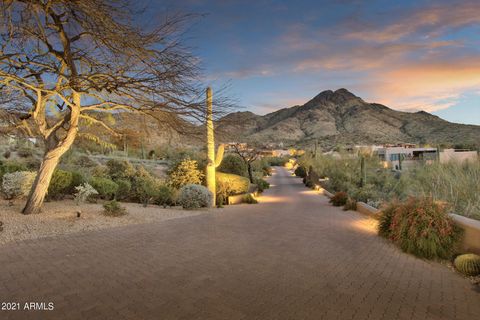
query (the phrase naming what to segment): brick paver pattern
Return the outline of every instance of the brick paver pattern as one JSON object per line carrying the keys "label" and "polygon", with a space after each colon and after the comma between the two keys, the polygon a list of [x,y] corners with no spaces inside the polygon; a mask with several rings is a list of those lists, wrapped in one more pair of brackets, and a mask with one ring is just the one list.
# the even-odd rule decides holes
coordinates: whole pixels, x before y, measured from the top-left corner
{"label": "brick paver pattern", "polygon": [[356,319],[480,319],[480,295],[471,283],[439,263],[425,261],[403,253],[376,234],[370,220],[355,212],[345,212],[328,204],[328,200],[303,186],[300,180],[281,168],[269,179],[273,187],[264,193],[261,204],[232,206],[210,213],[153,224],[131,226],[8,244],[0,247],[0,302],[54,302],[55,311],[0,311],[0,319],[228,319]]}

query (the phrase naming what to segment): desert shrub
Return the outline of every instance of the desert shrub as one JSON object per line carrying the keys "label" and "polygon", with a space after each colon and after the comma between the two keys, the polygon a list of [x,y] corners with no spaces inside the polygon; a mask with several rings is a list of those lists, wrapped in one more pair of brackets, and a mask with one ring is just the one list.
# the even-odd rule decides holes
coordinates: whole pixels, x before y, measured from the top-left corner
{"label": "desert shrub", "polygon": [[217,171],[216,176],[217,196],[222,195],[225,199],[229,196],[234,195],[245,193],[249,190],[250,183],[248,178],[232,174],[223,173]]}
{"label": "desert shrub", "polygon": [[41,160],[37,158],[31,157],[32,158],[28,158],[24,159],[23,164],[27,167],[28,171],[36,171],[40,168],[41,164]]}
{"label": "desert shrub", "polygon": [[105,216],[116,217],[122,216],[127,214],[127,212],[126,208],[121,206],[120,203],[115,200],[113,200],[106,202],[103,206],[104,210],[103,213]]}
{"label": "desert shrub", "polygon": [[32,157],[33,155],[33,150],[29,147],[23,146],[25,147],[20,147],[17,151],[17,155],[20,157],[25,158]]}
{"label": "desert shrub", "polygon": [[262,192],[270,187],[270,184],[266,181],[263,179],[256,179],[255,182],[256,186],[257,184],[258,192],[262,193],[260,192]]}
{"label": "desert shrub", "polygon": [[10,150],[6,150],[3,154],[3,156],[5,159],[9,159],[11,155],[11,151]]}
{"label": "desert shrub", "polygon": [[233,154],[227,154],[229,155],[225,155],[220,165],[217,169],[219,171],[224,173],[228,173],[243,176],[247,176],[247,167],[245,163],[240,157],[240,156]]}
{"label": "desert shrub", "polygon": [[307,176],[307,172],[306,168],[302,166],[299,166],[295,169],[294,174],[299,177],[304,178]]}
{"label": "desert shrub", "polygon": [[352,198],[348,198],[348,199],[345,204],[343,208],[345,211],[352,210],[354,211],[357,210],[357,202],[356,200]]}
{"label": "desert shrub", "polygon": [[91,185],[87,183],[82,183],[84,184],[75,187],[76,192],[74,195],[75,203],[78,205],[85,202],[89,197],[93,195],[97,195],[98,193]]}
{"label": "desert shrub", "polygon": [[379,219],[378,230],[378,234],[383,237],[387,239],[391,237],[392,231],[391,229],[393,217],[397,208],[401,205],[397,200],[396,200],[389,202],[383,209],[382,207],[381,213]]}
{"label": "desert shrub", "polygon": [[0,181],[5,174],[10,173],[22,171],[29,171],[27,167],[23,164],[22,163],[14,162],[8,161],[10,162],[5,162],[1,164],[0,169]]}
{"label": "desert shrub", "polygon": [[286,157],[269,157],[265,159],[269,164],[271,166],[284,166],[288,160],[288,158]]}
{"label": "desert shrub", "polygon": [[190,184],[184,186],[180,189],[180,193],[179,195],[178,202],[183,208],[188,209],[196,209],[204,207],[208,207],[212,206],[213,196],[211,193],[206,187],[199,185]]}
{"label": "desert shrub", "polygon": [[108,178],[100,177],[92,177],[90,181],[90,185],[96,190],[97,190],[99,196],[103,199],[113,199],[117,192],[119,187],[117,183],[116,183],[112,180]]}
{"label": "desert shrub", "polygon": [[35,172],[23,171],[18,171],[16,172],[8,173],[3,176],[2,185],[2,191],[4,195],[7,200],[11,200],[16,198],[20,198],[28,196],[30,190],[33,184],[36,174]]}
{"label": "desert shrub", "polygon": [[77,166],[84,168],[92,168],[96,166],[98,164],[87,155],[80,155],[74,160],[74,164]]}
{"label": "desert shrub", "polygon": [[203,177],[204,179],[204,174],[198,169],[198,165],[197,161],[186,158],[176,165],[173,169],[169,174],[169,184],[174,188],[179,189],[185,185],[194,184],[201,184]]}
{"label": "desert shrub", "polygon": [[245,195],[244,194],[243,201],[244,203],[251,204],[257,204],[258,202],[253,196],[253,195],[249,193]]}
{"label": "desert shrub", "polygon": [[336,192],[330,200],[330,203],[335,206],[344,206],[347,202],[348,198],[348,194],[346,192],[340,191],[341,192]]}
{"label": "desert shrub", "polygon": [[91,171],[92,176],[97,177],[109,178],[109,169],[107,166],[103,165],[98,165],[94,167],[93,168]]}
{"label": "desert shrub", "polygon": [[226,204],[226,200],[223,194],[219,194],[216,198],[216,202],[217,208],[224,208],[222,207]]}
{"label": "desert shrub", "polygon": [[163,184],[158,186],[155,202],[159,205],[164,207],[171,206],[175,204],[175,190],[168,186],[168,185]]}
{"label": "desert shrub", "polygon": [[87,182],[87,181],[84,175],[81,171],[73,170],[71,171],[70,171],[72,175],[72,179],[70,185],[68,189],[68,194],[72,194],[75,193],[76,189],[76,187],[82,185]]}
{"label": "desert shrub", "polygon": [[355,199],[358,201],[361,201],[366,203],[370,201],[379,199],[379,193],[375,186],[370,184],[364,185],[366,186],[356,188],[352,187],[350,189],[350,195]]}
{"label": "desert shrub", "polygon": [[135,179],[134,188],[134,192],[137,199],[139,199],[142,204],[146,207],[150,203],[158,196],[158,188],[160,184],[156,179],[150,176],[140,176]]}
{"label": "desert shrub", "polygon": [[108,174],[113,180],[124,179],[129,179],[133,178],[136,174],[136,171],[134,166],[129,162],[125,160],[119,160],[111,159],[106,162],[106,166],[108,169]]}
{"label": "desert shrub", "polygon": [[115,181],[116,184],[117,182],[118,187],[115,198],[118,200],[124,200],[129,198],[131,193],[132,185],[130,181],[126,179],[120,179]]}
{"label": "desert shrub", "polygon": [[[405,203],[399,204],[392,208],[393,212],[391,218],[389,229],[386,233],[389,239],[399,246],[404,252],[411,253],[419,257],[431,259],[436,258],[450,258],[454,252],[461,233],[461,229],[455,225],[449,216],[446,205],[436,202],[431,197],[419,197],[421,198],[410,197]],[[381,228],[385,229],[385,225]]]}
{"label": "desert shrub", "polygon": [[56,169],[53,174],[50,182],[47,194],[49,199],[61,199],[64,195],[68,193],[69,189],[71,186],[73,178],[73,174],[71,172],[58,169]]}
{"label": "desert shrub", "polygon": [[480,256],[475,254],[462,254],[464,255],[460,255],[455,258],[454,263],[455,268],[463,274],[467,276],[475,276],[480,275]]}

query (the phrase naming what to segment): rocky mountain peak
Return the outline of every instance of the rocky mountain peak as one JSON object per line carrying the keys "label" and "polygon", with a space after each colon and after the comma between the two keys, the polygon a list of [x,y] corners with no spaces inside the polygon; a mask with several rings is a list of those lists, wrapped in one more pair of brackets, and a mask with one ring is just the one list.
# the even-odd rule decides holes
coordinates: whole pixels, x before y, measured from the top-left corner
{"label": "rocky mountain peak", "polygon": [[356,99],[361,99],[346,89],[345,88],[341,88],[335,91],[330,90],[326,90],[320,93],[307,103],[307,105],[315,105],[324,103],[328,102],[336,104],[342,104],[351,100]]}

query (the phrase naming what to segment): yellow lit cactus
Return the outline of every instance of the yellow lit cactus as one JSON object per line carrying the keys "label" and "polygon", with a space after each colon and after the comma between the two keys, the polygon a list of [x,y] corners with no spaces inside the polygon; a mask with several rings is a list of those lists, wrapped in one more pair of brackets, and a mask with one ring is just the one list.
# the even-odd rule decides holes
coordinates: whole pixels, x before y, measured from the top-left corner
{"label": "yellow lit cactus", "polygon": [[209,86],[206,91],[206,102],[207,106],[206,117],[207,141],[207,157],[206,178],[206,182],[208,190],[213,194],[212,206],[215,206],[216,202],[216,183],[215,172],[216,168],[220,165],[223,159],[224,150],[224,146],[222,143],[219,147],[217,151],[217,155],[215,157],[215,152],[214,129],[213,122],[212,99],[212,91]]}
{"label": "yellow lit cactus", "polygon": [[464,255],[459,255],[454,261],[455,268],[463,274],[469,276],[473,276],[480,275],[480,256],[475,254],[462,254]]}

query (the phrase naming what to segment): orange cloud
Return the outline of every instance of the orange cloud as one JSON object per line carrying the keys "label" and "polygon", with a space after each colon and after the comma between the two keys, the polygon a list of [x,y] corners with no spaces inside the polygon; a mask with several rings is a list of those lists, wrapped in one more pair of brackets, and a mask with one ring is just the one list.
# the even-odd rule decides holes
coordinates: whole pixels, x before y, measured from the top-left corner
{"label": "orange cloud", "polygon": [[477,90],[480,85],[480,59],[474,58],[469,59],[446,63],[437,62],[439,63],[420,64],[397,67],[376,75],[378,82],[371,92],[372,98],[381,103],[394,108],[413,111],[417,110],[434,111],[444,109],[453,106],[462,93]]}

